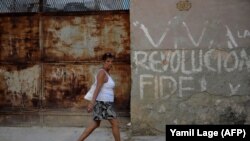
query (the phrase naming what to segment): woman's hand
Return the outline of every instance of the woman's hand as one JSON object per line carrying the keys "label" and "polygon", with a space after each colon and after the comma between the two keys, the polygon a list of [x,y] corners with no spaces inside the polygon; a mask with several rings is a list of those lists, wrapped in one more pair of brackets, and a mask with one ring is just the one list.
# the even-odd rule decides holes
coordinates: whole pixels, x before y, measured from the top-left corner
{"label": "woman's hand", "polygon": [[87,109],[88,113],[92,112],[94,105],[94,103],[92,102],[90,102],[87,107]]}

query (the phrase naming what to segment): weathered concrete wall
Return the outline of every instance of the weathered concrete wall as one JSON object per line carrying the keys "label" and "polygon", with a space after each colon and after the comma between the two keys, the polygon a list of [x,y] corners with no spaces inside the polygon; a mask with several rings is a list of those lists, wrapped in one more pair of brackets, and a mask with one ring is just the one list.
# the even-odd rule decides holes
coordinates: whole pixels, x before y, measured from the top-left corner
{"label": "weathered concrete wall", "polygon": [[211,0],[207,1],[195,0],[135,0],[131,2],[130,18],[131,28],[131,62],[132,72],[131,115],[133,134],[158,134],[165,133],[165,124],[249,124],[250,122],[250,83],[250,21],[249,17],[250,9],[250,0]]}

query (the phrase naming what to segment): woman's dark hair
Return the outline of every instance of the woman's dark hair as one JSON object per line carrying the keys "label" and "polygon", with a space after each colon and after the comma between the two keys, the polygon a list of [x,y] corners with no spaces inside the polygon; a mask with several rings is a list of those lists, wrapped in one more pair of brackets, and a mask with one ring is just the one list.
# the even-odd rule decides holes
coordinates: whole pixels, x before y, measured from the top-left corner
{"label": "woman's dark hair", "polygon": [[104,61],[108,59],[109,58],[115,59],[113,58],[115,58],[113,54],[109,52],[105,53],[102,57],[103,62]]}

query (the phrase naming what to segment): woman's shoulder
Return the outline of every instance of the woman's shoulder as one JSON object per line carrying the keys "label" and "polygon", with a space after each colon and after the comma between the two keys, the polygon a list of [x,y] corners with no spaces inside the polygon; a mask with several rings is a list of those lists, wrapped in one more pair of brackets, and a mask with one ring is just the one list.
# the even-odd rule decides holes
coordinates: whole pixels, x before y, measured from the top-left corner
{"label": "woman's shoulder", "polygon": [[102,68],[98,70],[97,75],[108,75],[108,74],[105,69],[102,69]]}
{"label": "woman's shoulder", "polygon": [[105,69],[101,68],[98,70],[98,73],[107,73]]}

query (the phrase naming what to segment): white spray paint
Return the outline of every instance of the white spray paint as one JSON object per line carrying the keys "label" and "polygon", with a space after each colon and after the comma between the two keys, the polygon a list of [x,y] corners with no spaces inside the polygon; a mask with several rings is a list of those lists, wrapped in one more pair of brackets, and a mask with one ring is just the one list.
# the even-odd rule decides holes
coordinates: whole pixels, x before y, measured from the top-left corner
{"label": "white spray paint", "polygon": [[231,91],[231,95],[235,95],[240,87],[240,84],[238,84],[238,85],[234,87],[230,82],[229,85]]}
{"label": "white spray paint", "polygon": [[[238,47],[238,44],[237,44],[233,35],[231,31],[227,25],[225,26],[227,30],[227,34],[226,35],[229,39],[228,44],[228,48],[231,49],[232,49],[234,44],[235,47]],[[232,46],[232,44],[233,44],[233,45]]]}
{"label": "white spray paint", "polygon": [[[143,74],[139,76],[140,82],[139,81],[140,87],[140,99],[143,99],[144,97],[144,92],[145,88],[150,89],[148,90],[153,90],[153,94],[155,99],[157,99],[161,98],[166,99],[168,98],[177,91],[178,84],[176,80],[171,76],[160,75],[160,76],[149,74]],[[165,88],[171,92],[169,93],[164,93],[164,88]],[[166,84],[167,83],[169,84],[167,88],[162,84]],[[186,90],[186,88],[182,88],[181,90]],[[182,85],[180,86],[183,86],[182,82],[181,83]]]}
{"label": "white spray paint", "polygon": [[183,97],[183,91],[190,91],[195,89],[191,87],[186,87],[188,86],[184,87],[184,83],[187,84],[191,84],[187,82],[186,83],[183,81],[192,81],[193,79],[193,77],[184,77],[180,76],[179,79],[179,94],[178,92],[179,96],[179,97]]}
{"label": "white spray paint", "polygon": [[[175,50],[174,52],[168,51],[154,51],[150,52],[140,51],[134,51],[134,61],[136,65],[136,69],[141,70],[141,69],[162,74],[165,73],[170,73],[172,74],[181,72],[180,73],[184,75],[177,78],[171,76],[161,75],[154,75],[150,74],[140,75],[140,97],[143,98],[144,96],[145,88],[151,88],[156,99],[162,98],[166,99],[168,98],[177,91],[178,92],[178,96],[183,97],[184,93],[195,90],[191,85],[194,79],[192,75],[206,71],[213,73],[221,74],[224,72],[228,73],[245,71],[243,69],[250,71],[250,58],[245,50],[246,49],[238,50],[239,51],[233,50],[227,53],[213,49],[203,52],[205,50]],[[200,91],[207,91],[207,82],[204,75],[198,82],[200,83]],[[233,94],[237,90],[238,92],[238,87],[235,88],[229,85]],[[188,62],[184,61],[183,60],[192,59]],[[191,64],[191,67],[185,68]],[[168,90],[167,94],[164,90]],[[185,57],[188,55],[189,57]]]}
{"label": "white spray paint", "polygon": [[[192,42],[195,47],[199,47],[200,44],[203,38],[204,34],[206,30],[206,28],[203,28],[201,35],[199,38],[198,42],[195,41],[193,36],[191,34],[190,30],[185,22],[183,22],[183,25],[187,31],[188,36],[189,38]],[[208,23],[207,21],[206,23]]]}
{"label": "white spray paint", "polygon": [[191,60],[192,72],[195,73],[202,72],[203,60],[202,62],[203,58],[202,60],[203,55],[203,51],[201,49],[199,52],[198,61],[199,63],[197,68],[195,65],[196,60],[195,62],[196,58],[195,60],[195,52],[193,49],[191,52]]}
{"label": "white spray paint", "polygon": [[145,75],[140,75],[140,84],[139,82],[140,86],[140,99],[143,99],[144,95],[144,89],[145,85],[153,85],[152,81],[145,81],[145,79],[152,79],[153,77],[153,75],[147,74],[143,74]]}
{"label": "white spray paint", "polygon": [[[136,74],[138,70],[137,68],[140,67],[145,68],[143,69],[149,70],[150,69],[145,63],[147,60],[147,53],[143,51],[137,51],[134,53],[134,57],[136,68]],[[141,58],[143,59],[140,59]]]}
{"label": "white spray paint", "polygon": [[170,51],[166,52],[158,51],[147,52],[143,51],[134,51],[134,56],[133,60],[136,66],[136,74],[139,67],[150,71],[155,72],[161,73],[170,71],[174,73],[180,72],[184,74],[189,75],[199,73],[205,70],[212,72],[217,72],[215,73],[221,74],[222,72],[226,72],[243,71],[244,66],[246,66],[247,70],[250,71],[250,58],[244,48],[240,51],[233,50],[227,53],[222,52],[215,49],[211,49],[206,51],[202,50],[176,50],[172,52]]}
{"label": "white spray paint", "polygon": [[[227,56],[225,61],[224,62],[224,67],[227,72],[231,72],[237,69],[238,68],[239,60],[237,55],[235,51],[231,51],[228,56]],[[233,60],[230,62],[235,62],[232,64],[235,64],[231,67],[229,67],[229,61],[230,63],[229,59]]]}
{"label": "white spray paint", "polygon": [[[177,84],[176,80],[172,77],[166,76],[160,76],[159,80],[160,92],[160,97],[163,97],[167,99],[167,97],[168,99],[170,95],[174,94],[175,91],[176,93],[177,88]],[[164,95],[164,90],[163,92],[164,85],[163,87],[164,81],[164,80],[168,82],[169,86],[168,84],[168,89],[172,89],[168,95],[167,93],[165,97]]]}
{"label": "white spray paint", "polygon": [[159,113],[163,113],[166,112],[166,107],[165,106],[161,104],[161,105],[158,111]]}
{"label": "white spray paint", "polygon": [[167,33],[169,30],[167,27],[166,29],[163,33],[159,41],[156,43],[154,41],[150,35],[148,30],[142,23],[140,27],[142,29],[145,35],[153,46],[153,47],[158,48],[161,44],[167,34]]}
{"label": "white spray paint", "polygon": [[238,38],[246,38],[250,37],[250,31],[248,30],[244,30],[242,34],[241,35],[239,31],[237,32],[238,34]]}
{"label": "white spray paint", "polygon": [[[199,50],[190,50],[160,51],[152,50],[154,51],[135,51],[133,59],[135,63],[136,72],[137,74],[139,69],[141,69],[158,73],[180,73],[184,75],[177,78],[172,77],[174,76],[144,74],[140,75],[140,98],[143,99],[144,95],[145,88],[150,88],[155,92],[153,92],[155,99],[164,98],[168,98],[176,92],[179,97],[183,97],[186,92],[191,92],[196,89],[192,86],[194,79],[192,75],[206,71],[210,73],[214,73],[221,74],[224,72],[230,73],[238,71],[242,71],[246,68],[249,73],[250,71],[250,58],[244,48],[240,50],[232,50],[229,52],[223,52],[212,48],[215,46],[215,39],[210,39],[210,40],[207,46],[208,50],[201,49]],[[135,26],[140,26],[140,28],[143,32],[147,40],[149,41],[153,48],[159,48],[171,29],[167,28],[163,29],[160,37],[158,41],[153,40],[152,36],[150,35],[149,30],[144,24],[141,24],[137,21],[132,24]],[[206,26],[202,30],[200,35],[197,39],[193,36],[189,27],[185,22],[182,22],[183,27],[184,27],[187,34],[188,38],[195,47],[200,47],[207,30]],[[230,50],[231,49],[238,48],[239,46],[229,26],[225,25],[226,33],[227,40],[225,42]],[[201,92],[207,91],[208,83],[204,74],[198,81],[200,84],[200,88]],[[229,82],[229,88],[231,92],[231,95],[236,95],[240,88],[240,84],[234,86]],[[245,30],[242,32],[238,32],[238,38],[244,39],[250,37],[250,33],[249,30]],[[174,48],[177,49],[178,48],[178,44],[177,40],[174,40]],[[168,25],[172,24],[169,20]],[[206,20],[205,25],[209,24]],[[164,90],[168,90],[167,94]],[[163,108],[159,111],[164,111]]]}
{"label": "white spray paint", "polygon": [[201,92],[203,92],[207,90],[207,82],[205,78],[205,76],[203,76],[200,82],[201,86]]}
{"label": "white spray paint", "polygon": [[157,51],[153,51],[149,56],[149,61],[150,59],[149,65],[151,69],[155,72],[163,72],[163,70],[162,69],[158,69],[157,66],[161,66],[158,68],[161,68],[162,61],[160,60],[153,59],[155,58],[153,57],[158,57],[159,56]]}

